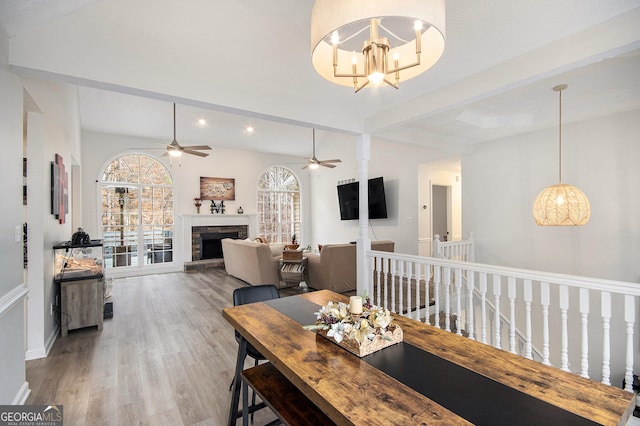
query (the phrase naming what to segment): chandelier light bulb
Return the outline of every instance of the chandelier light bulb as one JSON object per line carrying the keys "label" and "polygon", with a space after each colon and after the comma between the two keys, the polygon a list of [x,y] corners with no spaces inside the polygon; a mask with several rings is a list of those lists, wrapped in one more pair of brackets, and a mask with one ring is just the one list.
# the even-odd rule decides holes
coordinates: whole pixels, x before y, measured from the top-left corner
{"label": "chandelier light bulb", "polygon": [[337,31],[335,31],[332,33],[331,40],[332,45],[337,45],[339,42],[339,36]]}
{"label": "chandelier light bulb", "polygon": [[418,20],[417,19],[414,23],[414,30],[417,31],[421,31],[423,27],[423,25],[422,21]]}
{"label": "chandelier light bulb", "polygon": [[385,75],[381,72],[374,72],[368,76],[368,80],[374,85],[377,86],[381,84],[384,79]]}
{"label": "chandelier light bulb", "polygon": [[400,53],[399,52],[395,52],[393,55],[393,59],[394,61],[398,61],[400,57]]}

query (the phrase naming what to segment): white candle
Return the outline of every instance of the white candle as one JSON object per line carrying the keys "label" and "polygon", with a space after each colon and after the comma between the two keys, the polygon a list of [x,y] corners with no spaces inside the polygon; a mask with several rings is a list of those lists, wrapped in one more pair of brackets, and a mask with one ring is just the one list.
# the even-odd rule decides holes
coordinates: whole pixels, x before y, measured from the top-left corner
{"label": "white candle", "polygon": [[363,302],[362,297],[358,296],[351,296],[350,299],[349,308],[351,313],[355,315],[360,315],[363,311]]}

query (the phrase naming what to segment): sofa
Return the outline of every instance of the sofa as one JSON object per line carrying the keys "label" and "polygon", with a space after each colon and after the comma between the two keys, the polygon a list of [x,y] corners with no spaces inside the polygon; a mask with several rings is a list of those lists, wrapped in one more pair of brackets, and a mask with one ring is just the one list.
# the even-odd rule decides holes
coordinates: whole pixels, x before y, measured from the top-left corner
{"label": "sofa", "polygon": [[[342,293],[356,290],[357,284],[356,257],[356,244],[327,244],[322,246],[320,254],[307,254],[307,281],[308,286],[316,290],[325,289],[331,290],[338,293]],[[372,250],[394,252],[394,241],[383,240],[385,241],[376,241],[371,243]]]}
{"label": "sofa", "polygon": [[244,281],[251,285],[272,284],[279,288],[282,287],[280,279],[279,264],[285,245],[270,245],[259,242],[246,240],[225,238],[221,240],[225,269],[228,274]]}

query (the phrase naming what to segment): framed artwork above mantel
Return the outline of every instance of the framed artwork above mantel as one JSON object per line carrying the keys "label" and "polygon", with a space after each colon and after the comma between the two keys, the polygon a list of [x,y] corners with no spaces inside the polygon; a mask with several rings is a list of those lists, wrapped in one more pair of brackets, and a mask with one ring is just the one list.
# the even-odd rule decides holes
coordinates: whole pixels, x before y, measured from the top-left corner
{"label": "framed artwork above mantel", "polygon": [[235,178],[230,178],[200,177],[200,200],[208,200],[235,201]]}

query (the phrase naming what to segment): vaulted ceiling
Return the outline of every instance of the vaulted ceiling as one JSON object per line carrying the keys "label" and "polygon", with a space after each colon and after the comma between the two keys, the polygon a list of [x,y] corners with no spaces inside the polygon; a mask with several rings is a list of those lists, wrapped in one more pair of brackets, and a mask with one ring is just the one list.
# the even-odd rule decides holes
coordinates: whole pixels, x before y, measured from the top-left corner
{"label": "vaulted ceiling", "polygon": [[[197,0],[177,2],[170,0],[0,0],[0,25],[10,37],[10,64],[17,73],[78,85],[82,129],[171,141],[172,131],[171,102],[178,102],[178,140],[184,144],[206,144],[308,156],[312,127],[322,129],[320,139],[334,132],[353,134],[369,133],[375,138],[461,152],[474,144],[557,125],[557,94],[550,89],[563,82],[570,86],[563,96],[564,123],[640,109],[640,0],[483,0],[447,1],[445,54],[431,70],[400,85],[399,91],[389,87],[366,89],[356,94],[350,88],[331,84],[315,73],[311,63],[310,30],[311,0]],[[197,117],[209,120],[205,127],[194,124]],[[244,130],[248,124],[257,130],[251,135]]]}

